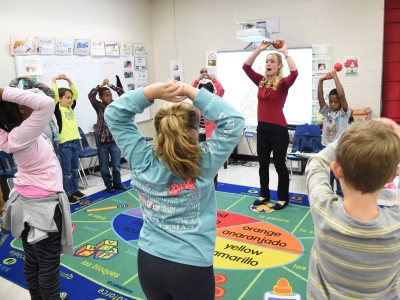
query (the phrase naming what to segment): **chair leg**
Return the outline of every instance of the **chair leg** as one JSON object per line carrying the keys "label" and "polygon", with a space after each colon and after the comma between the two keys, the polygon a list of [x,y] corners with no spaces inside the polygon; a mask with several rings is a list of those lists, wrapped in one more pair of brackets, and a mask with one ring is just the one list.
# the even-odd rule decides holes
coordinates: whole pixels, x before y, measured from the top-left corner
{"label": "chair leg", "polygon": [[91,157],[89,165],[88,170],[91,175],[95,175],[94,172],[95,174],[94,170],[96,166],[96,164],[98,160],[97,156],[96,155],[93,166],[92,165],[92,161],[93,157]]}
{"label": "chair leg", "polygon": [[[81,162],[81,161],[80,157],[79,160],[80,170],[78,170],[78,173],[81,181],[84,187],[84,189],[86,189],[88,185],[88,183],[86,175]],[[82,178],[81,171],[83,175],[83,176]],[[84,177],[84,181],[83,179]]]}
{"label": "chair leg", "polygon": [[293,173],[292,160],[289,160],[289,163],[290,175],[289,179],[291,180],[293,176]]}

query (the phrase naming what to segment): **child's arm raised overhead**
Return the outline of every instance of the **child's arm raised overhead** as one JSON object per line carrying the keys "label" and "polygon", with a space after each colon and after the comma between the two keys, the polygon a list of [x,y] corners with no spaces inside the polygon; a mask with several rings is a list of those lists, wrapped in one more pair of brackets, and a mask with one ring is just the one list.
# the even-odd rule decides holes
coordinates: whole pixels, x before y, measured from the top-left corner
{"label": "child's arm raised overhead", "polygon": [[68,83],[69,87],[71,90],[73,95],[72,96],[72,100],[73,102],[77,100],[78,96],[78,91],[76,87],[71,80],[71,79],[64,74],[61,74],[64,76],[60,79],[66,80]]}
{"label": "child's arm raised overhead", "polygon": [[95,87],[89,92],[88,97],[93,107],[96,111],[96,112],[99,110],[101,102],[97,100],[97,96],[99,89],[105,85],[105,80],[103,80],[103,82]]}
{"label": "child's arm raised overhead", "polygon": [[3,89],[0,88],[0,101],[6,101],[18,104],[23,110],[27,110],[27,108],[31,108],[33,111],[19,126],[12,129],[9,134],[2,131],[2,133],[0,144],[0,148],[7,150],[24,147],[30,143],[39,136],[41,135],[44,129],[48,124],[53,114],[55,104],[53,99],[47,96],[14,88],[7,87]]}
{"label": "child's arm raised overhead", "polygon": [[59,95],[58,91],[57,80],[60,80],[62,74],[61,74],[54,76],[52,79],[52,89],[54,93],[54,99],[57,104],[59,101]]}
{"label": "child's arm raised overhead", "polygon": [[318,82],[318,99],[320,107],[321,110],[326,104],[324,97],[323,86],[323,81],[330,79],[329,78],[329,74],[325,74],[321,76]]}
{"label": "child's arm raised overhead", "polygon": [[348,111],[348,106],[347,99],[346,99],[343,87],[337,75],[337,72],[334,70],[328,73],[331,75],[335,82],[336,89],[338,94],[338,97],[340,101],[342,109],[346,112]]}
{"label": "child's arm raised overhead", "polygon": [[126,92],[122,89],[124,88],[118,87],[114,85],[107,79],[105,79],[106,85],[110,88],[116,92],[117,92],[118,96],[120,96]]}

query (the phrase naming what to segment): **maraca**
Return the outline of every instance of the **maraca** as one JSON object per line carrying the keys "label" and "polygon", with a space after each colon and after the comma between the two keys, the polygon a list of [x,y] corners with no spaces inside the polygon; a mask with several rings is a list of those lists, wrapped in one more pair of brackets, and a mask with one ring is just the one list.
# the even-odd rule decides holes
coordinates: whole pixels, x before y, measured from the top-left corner
{"label": "maraca", "polygon": [[[336,72],[340,72],[342,69],[342,64],[340,63],[335,63],[334,65],[334,69]],[[328,72],[327,79],[332,79],[332,77]]]}
{"label": "maraca", "polygon": [[335,63],[334,65],[334,69],[338,72],[340,72],[342,69],[342,64],[340,63]]}
{"label": "maraca", "polygon": [[282,40],[275,40],[272,42],[272,46],[276,49],[278,49],[282,48],[284,41]]}

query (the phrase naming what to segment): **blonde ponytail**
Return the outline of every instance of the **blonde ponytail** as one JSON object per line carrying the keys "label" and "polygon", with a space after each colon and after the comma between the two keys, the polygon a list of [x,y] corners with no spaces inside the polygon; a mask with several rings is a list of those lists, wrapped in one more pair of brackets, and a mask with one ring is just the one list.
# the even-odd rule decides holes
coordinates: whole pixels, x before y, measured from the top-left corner
{"label": "blonde ponytail", "polygon": [[173,173],[185,180],[189,178],[197,179],[201,174],[200,164],[202,154],[198,140],[198,126],[199,122],[196,108],[191,104],[184,102],[178,103],[168,103],[159,109],[155,117],[155,126],[157,133],[157,140],[154,153],[157,158],[165,161],[169,170]]}

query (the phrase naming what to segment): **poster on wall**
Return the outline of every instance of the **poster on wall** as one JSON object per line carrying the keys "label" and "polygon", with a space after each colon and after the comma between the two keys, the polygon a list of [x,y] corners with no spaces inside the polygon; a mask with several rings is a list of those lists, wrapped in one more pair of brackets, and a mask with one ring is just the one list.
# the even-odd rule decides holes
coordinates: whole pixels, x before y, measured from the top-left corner
{"label": "poster on wall", "polygon": [[92,39],[91,44],[91,49],[90,51],[92,56],[105,56],[105,54],[104,41],[93,41]]}
{"label": "poster on wall", "polygon": [[217,51],[215,50],[208,50],[210,51],[206,51],[206,65],[208,72],[211,76],[217,76]]}
{"label": "poster on wall", "polygon": [[51,37],[35,37],[34,42],[34,50],[35,54],[49,55],[53,55],[55,52],[55,38]]}
{"label": "poster on wall", "polygon": [[[320,78],[325,75],[329,72],[333,70],[333,48],[331,44],[313,44],[312,47],[312,118],[311,123],[321,125],[322,116],[319,112],[320,108],[318,96],[318,83]],[[323,92],[325,96],[332,88],[333,84],[333,80],[324,80]]]}
{"label": "poster on wall", "polygon": [[114,41],[109,41],[111,42],[104,42],[104,47],[106,50],[106,56],[119,56],[119,43]]}
{"label": "poster on wall", "polygon": [[17,72],[18,76],[34,76],[43,75],[42,60],[38,57],[23,57],[21,61],[22,63],[17,65]]}
{"label": "poster on wall", "polygon": [[120,56],[127,57],[128,57],[132,56],[133,48],[133,43],[129,43],[123,42],[121,43]]}
{"label": "poster on wall", "polygon": [[119,48],[119,43],[115,41],[106,41],[105,43],[104,41],[105,48],[105,52],[106,56],[118,56],[120,55]]}
{"label": "poster on wall", "polygon": [[359,57],[357,56],[346,56],[345,59],[344,63],[345,75],[347,77],[358,77],[359,69]]}
{"label": "poster on wall", "polygon": [[56,41],[55,54],[60,55],[73,55],[74,39],[56,39]]}
{"label": "poster on wall", "polygon": [[184,82],[183,73],[183,66],[182,59],[178,59],[176,60],[170,60],[170,64],[169,62],[170,68],[170,77],[174,79],[175,80]]}
{"label": "poster on wall", "polygon": [[135,43],[133,47],[133,53],[134,55],[139,54],[145,54],[145,48],[143,44],[141,44]]}
{"label": "poster on wall", "polygon": [[148,75],[147,71],[141,71],[137,72],[137,73],[136,77],[138,81],[143,81],[148,82]]}
{"label": "poster on wall", "polygon": [[74,54],[76,55],[85,56],[90,55],[90,46],[91,44],[89,39],[76,39],[75,41]]}
{"label": "poster on wall", "polygon": [[34,50],[32,38],[27,37],[23,36],[11,36],[10,39],[10,51],[11,55],[30,55],[34,54]]}
{"label": "poster on wall", "polygon": [[135,70],[147,70],[147,66],[146,57],[144,56],[135,56],[134,59],[134,66]]}

